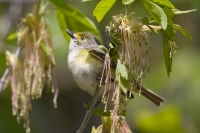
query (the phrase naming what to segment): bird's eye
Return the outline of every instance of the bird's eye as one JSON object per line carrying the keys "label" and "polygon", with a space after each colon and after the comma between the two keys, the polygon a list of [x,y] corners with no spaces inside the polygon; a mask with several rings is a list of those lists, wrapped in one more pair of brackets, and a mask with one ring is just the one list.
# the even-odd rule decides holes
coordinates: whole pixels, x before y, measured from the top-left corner
{"label": "bird's eye", "polygon": [[81,37],[80,39],[81,41],[85,41],[85,38]]}

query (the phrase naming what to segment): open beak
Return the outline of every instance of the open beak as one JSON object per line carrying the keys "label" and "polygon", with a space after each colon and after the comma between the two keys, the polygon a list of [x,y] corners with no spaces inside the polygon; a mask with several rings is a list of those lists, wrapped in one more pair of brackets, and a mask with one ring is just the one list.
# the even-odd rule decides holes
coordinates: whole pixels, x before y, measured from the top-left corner
{"label": "open beak", "polygon": [[66,31],[70,37],[74,39],[75,37],[73,32],[67,29],[66,30]]}

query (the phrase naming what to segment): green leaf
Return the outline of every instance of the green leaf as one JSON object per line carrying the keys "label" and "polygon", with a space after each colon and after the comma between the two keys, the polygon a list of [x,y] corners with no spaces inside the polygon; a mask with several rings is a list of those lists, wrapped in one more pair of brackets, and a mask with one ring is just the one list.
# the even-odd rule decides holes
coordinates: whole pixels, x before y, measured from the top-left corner
{"label": "green leaf", "polygon": [[118,82],[120,77],[120,83],[119,81],[120,87],[123,91],[125,94],[127,91],[128,83],[129,83],[128,79],[129,79],[128,75],[128,71],[125,65],[118,59],[117,63],[116,72],[116,79]]}
{"label": "green leaf", "polygon": [[16,38],[17,38],[17,33],[14,33],[10,34],[7,38],[7,40],[12,40]]}
{"label": "green leaf", "polygon": [[147,17],[143,17],[142,19],[142,23],[146,25],[149,25],[149,21]]}
{"label": "green leaf", "polygon": [[182,34],[189,38],[191,40],[189,41],[193,41],[193,39],[191,35],[186,31],[188,30],[186,30],[179,25],[175,24],[171,25],[172,27],[182,32]]}
{"label": "green leaf", "polygon": [[165,63],[166,68],[168,77],[170,78],[170,73],[172,70],[172,57],[174,53],[173,53],[175,49],[173,48],[176,48],[171,45],[171,48],[170,46],[170,42],[173,42],[174,40],[175,34],[176,32],[174,28],[170,25],[168,25],[167,29],[164,31],[162,31],[163,39],[163,51],[164,55]]}
{"label": "green leaf", "polygon": [[142,1],[144,5],[152,16],[163,29],[164,31],[167,27],[167,17],[165,13],[161,7],[154,3],[146,0],[142,0]]}
{"label": "green leaf", "polygon": [[117,0],[101,0],[97,5],[93,12],[93,14],[96,18],[99,23],[103,18],[105,15],[110,9],[114,4],[116,1]]}
{"label": "green leaf", "polygon": [[99,45],[97,46],[105,52],[108,53],[110,51],[103,45]]}
{"label": "green leaf", "polygon": [[127,80],[121,76],[120,77],[120,87],[125,94],[127,92],[127,88],[129,83],[129,80]]}
{"label": "green leaf", "polygon": [[[110,116],[111,116],[111,111],[107,110],[105,111],[101,108],[100,107],[96,107],[93,111],[93,115],[94,114],[101,117]],[[87,104],[85,102],[83,106],[87,109],[89,109],[90,106]]]}
{"label": "green leaf", "polygon": [[40,42],[40,45],[42,49],[46,54],[46,55],[50,56],[52,53],[52,49],[45,44],[44,42]]}
{"label": "green leaf", "polygon": [[130,4],[136,0],[122,0],[122,4],[128,5],[129,4]]}
{"label": "green leaf", "polygon": [[183,14],[191,12],[198,10],[196,9],[191,10],[181,11],[177,9],[173,9],[171,10],[175,13],[173,14]]}
{"label": "green leaf", "polygon": [[172,8],[175,8],[173,4],[168,0],[149,0],[152,1],[154,3],[156,3],[160,5],[165,6]]}
{"label": "green leaf", "polygon": [[168,39],[164,34],[163,37],[163,48],[165,63],[168,77],[170,78],[170,72],[172,72],[172,57],[170,57],[170,48]]}
{"label": "green leaf", "polygon": [[174,16],[174,12],[172,11],[173,10],[168,7],[164,7],[163,10],[164,11],[166,15],[168,20],[168,25],[169,23],[172,19]]}
{"label": "green leaf", "polygon": [[65,20],[67,19],[64,13],[60,10],[56,9],[56,15],[59,25],[64,37],[69,44],[70,40],[70,37],[67,33],[66,35],[66,30],[63,29],[70,29],[70,26],[66,23],[69,22]]}
{"label": "green leaf", "polygon": [[116,59],[118,54],[116,53],[118,53],[117,46],[113,45],[113,43],[111,41],[109,44],[109,52],[110,58],[115,60]]}
{"label": "green leaf", "polygon": [[128,71],[125,65],[118,59],[116,70],[118,74],[119,73],[124,79],[128,80],[129,79],[128,75]]}
{"label": "green leaf", "polygon": [[150,31],[156,35],[158,35],[157,31],[155,31],[150,25],[149,27],[149,22],[148,18],[144,17],[142,19],[142,23],[147,26],[150,30]]}
{"label": "green leaf", "polygon": [[[65,2],[62,0],[47,0],[57,7],[57,15],[60,15],[58,16],[57,16],[60,26],[60,28],[64,28],[65,29],[61,29],[64,34],[67,34],[65,33],[66,27],[74,32],[88,32],[92,34],[101,42],[102,42],[102,39],[100,34],[98,30],[92,21],[88,18],[83,15],[80,11],[73,7],[69,5]],[[69,39],[66,38],[66,39],[69,43]],[[67,24],[64,24],[65,23]]]}
{"label": "green leaf", "polygon": [[175,36],[176,32],[176,30],[170,25],[169,24],[166,30],[162,32],[163,35],[167,37],[168,40],[173,40]]}

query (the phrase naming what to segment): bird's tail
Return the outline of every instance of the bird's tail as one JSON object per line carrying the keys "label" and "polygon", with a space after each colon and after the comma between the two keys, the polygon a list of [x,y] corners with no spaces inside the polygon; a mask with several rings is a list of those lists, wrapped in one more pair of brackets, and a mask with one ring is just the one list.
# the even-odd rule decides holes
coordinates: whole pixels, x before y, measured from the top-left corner
{"label": "bird's tail", "polygon": [[151,101],[158,106],[160,106],[165,100],[161,97],[153,92],[151,90],[147,89],[141,85],[139,85],[135,80],[135,82],[137,89],[135,91],[137,92]]}

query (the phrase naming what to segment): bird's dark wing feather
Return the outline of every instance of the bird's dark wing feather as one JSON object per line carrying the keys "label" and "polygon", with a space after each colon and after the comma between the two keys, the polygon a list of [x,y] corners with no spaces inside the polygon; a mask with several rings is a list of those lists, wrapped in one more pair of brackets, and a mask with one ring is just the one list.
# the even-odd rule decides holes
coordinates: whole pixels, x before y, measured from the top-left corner
{"label": "bird's dark wing feather", "polygon": [[91,54],[103,62],[104,62],[106,53],[102,50],[98,48],[94,47],[93,48],[89,48],[87,49],[89,52]]}
{"label": "bird's dark wing feather", "polygon": [[[91,48],[87,48],[87,49],[90,53],[91,54],[103,62],[104,62],[106,54],[106,52],[105,52],[101,49],[97,47],[93,47]],[[116,64],[115,61],[111,60],[111,64],[110,62],[112,68],[116,69],[114,68],[116,68]]]}

